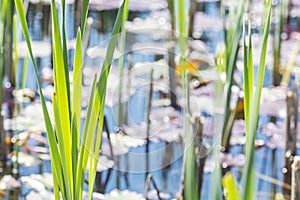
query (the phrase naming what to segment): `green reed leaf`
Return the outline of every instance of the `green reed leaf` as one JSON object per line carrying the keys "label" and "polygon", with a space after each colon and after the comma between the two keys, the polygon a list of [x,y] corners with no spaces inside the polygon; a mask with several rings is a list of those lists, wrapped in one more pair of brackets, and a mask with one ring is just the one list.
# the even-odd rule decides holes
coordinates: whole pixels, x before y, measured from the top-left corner
{"label": "green reed leaf", "polygon": [[17,17],[15,14],[13,17],[13,42],[14,40],[13,47],[13,66],[15,81],[15,85],[17,88],[17,70],[19,58],[17,44]]}
{"label": "green reed leaf", "polygon": [[280,11],[279,18],[279,22],[277,26],[277,29],[275,29],[274,38],[274,50],[273,54],[274,58],[273,71],[273,84],[274,86],[278,86],[280,83],[280,77],[279,71],[280,65],[281,47],[281,37],[283,30],[284,19],[287,9],[288,0],[283,0],[279,2],[279,7]]}
{"label": "green reed leaf", "polygon": [[81,27],[82,33],[81,37],[82,37],[85,31],[86,24],[86,20],[88,15],[89,1],[90,0],[84,0],[82,1],[82,5],[81,20]]}
{"label": "green reed leaf", "polygon": [[[58,96],[54,93],[53,97],[52,98],[52,103],[53,107],[54,115],[56,130],[57,142],[60,154],[57,156],[60,156],[61,163],[63,172],[68,172],[69,169],[67,168],[69,167],[67,163],[67,150],[64,148],[66,148],[64,144],[64,139],[63,137],[64,131],[62,127],[59,110],[58,100]],[[66,194],[68,199],[72,199],[71,192],[71,185],[67,184],[66,187]],[[66,183],[70,183],[70,177],[68,173],[63,173],[63,178]]]}
{"label": "green reed leaf", "polygon": [[[111,65],[114,52],[118,38],[118,35],[122,22],[124,6],[127,1],[128,0],[124,0],[118,12],[116,20],[112,31],[110,40],[109,41],[108,46],[102,67],[101,74],[97,86],[96,91],[90,94],[94,94],[93,98],[94,98],[93,102],[88,103],[93,109],[89,111],[89,107],[87,116],[95,116],[95,119],[87,118],[84,127],[82,143],[80,150],[80,154],[78,163],[77,174],[77,187],[83,187],[83,174],[79,168],[86,169],[88,158],[92,158],[99,155],[99,146],[97,150],[89,139],[93,140],[94,134],[96,127],[96,120],[100,112],[99,123],[100,125],[103,124],[104,111],[106,92],[107,81]],[[98,133],[102,133],[102,127],[98,127]],[[90,193],[93,191],[89,190],[89,192]],[[90,177],[90,179],[94,177]]]}
{"label": "green reed leaf", "polygon": [[91,137],[94,135],[95,126],[98,116],[98,107],[93,107],[98,104],[94,102],[97,101],[96,94],[97,94],[96,89],[96,77],[95,75],[94,80],[92,86],[86,117],[83,130],[82,142],[81,143],[79,156],[77,165],[76,176],[76,197],[82,196],[83,184],[84,176],[85,174],[86,164],[88,160],[89,154],[87,153],[92,153],[91,141],[87,142],[89,138],[93,141],[95,140]]}
{"label": "green reed leaf", "polygon": [[[257,75],[257,79],[255,87],[255,92],[252,97],[248,96],[251,94],[251,87],[253,92],[254,92],[253,86],[248,83],[250,85],[247,87],[245,87],[245,93],[248,93],[247,97],[249,98],[246,102],[250,105],[245,105],[245,107],[248,106],[248,113],[245,117],[246,125],[246,161],[242,180],[243,186],[243,197],[246,199],[252,199],[255,195],[255,188],[254,184],[255,180],[254,161],[255,142],[256,134],[258,123],[258,119],[261,93],[263,85],[265,69],[266,65],[266,60],[268,41],[269,29],[271,17],[272,4],[271,0],[268,1],[266,23],[264,24],[263,33],[263,37],[260,57],[260,61],[258,70]],[[251,34],[250,37],[250,42],[248,52],[248,58],[252,58],[251,39]],[[246,73],[247,68],[250,68],[252,63],[248,61],[248,66],[245,66],[244,73]]]}
{"label": "green reed leaf", "polygon": [[123,78],[124,61],[125,51],[126,33],[126,31],[125,24],[128,18],[128,12],[129,14],[128,5],[129,5],[128,1],[126,1],[124,7],[123,16],[121,29],[121,33],[120,38],[119,47],[121,54],[121,56],[118,61],[119,77],[118,96],[118,118],[117,125],[120,127],[122,124],[123,113],[122,100],[122,96]]}
{"label": "green reed leaf", "polygon": [[222,179],[222,186],[223,184],[225,198],[229,200],[240,200],[243,198],[241,198],[239,193],[238,186],[237,187],[236,182],[232,173],[228,172]]}
{"label": "green reed leaf", "polygon": [[[50,152],[51,160],[55,160],[57,162],[52,163],[51,166],[52,167],[54,184],[55,185],[54,189],[60,188],[62,195],[63,199],[64,198],[66,198],[64,186],[65,188],[64,182],[62,176],[61,162],[59,156],[59,152],[58,148],[56,144],[56,138],[53,129],[48,110],[46,104],[44,96],[42,91],[40,82],[38,74],[37,66],[33,55],[31,42],[30,39],[27,22],[26,23],[26,18],[24,10],[22,3],[22,0],[14,0],[16,8],[19,18],[22,29],[26,43],[27,43],[29,54],[33,64],[34,68],[34,74],[37,82],[38,88],[40,95],[43,112],[46,129],[50,148]],[[55,191],[56,195],[58,191]]]}
{"label": "green reed leaf", "polygon": [[[82,54],[83,56],[82,46],[81,31],[79,27],[77,35],[75,53],[74,60],[73,79],[73,85],[72,104],[72,116],[76,122],[75,124],[76,126],[77,131],[78,129],[76,136],[78,139],[77,145],[79,148],[80,136],[80,120],[81,106],[82,86]],[[71,137],[75,137],[74,135]]]}
{"label": "green reed leaf", "polygon": [[62,42],[61,37],[59,25],[58,15],[55,0],[51,0],[52,25],[53,54],[54,83],[55,91],[57,95],[57,102],[58,106],[59,118],[61,122],[63,132],[61,132],[63,139],[64,147],[66,155],[66,162],[67,166],[64,171],[67,175],[69,184],[66,185],[67,189],[67,196],[71,199],[73,199],[74,182],[73,178],[72,155],[72,145],[70,125],[69,99],[70,99],[68,91],[69,83],[67,83],[68,69],[66,73],[65,66],[64,53],[61,42]]}
{"label": "green reed leaf", "polygon": [[61,27],[62,33],[62,40],[63,56],[65,75],[65,79],[67,92],[68,102],[67,102],[69,106],[68,105],[69,111],[69,116],[71,116],[71,109],[70,111],[71,105],[70,106],[71,102],[70,90],[69,69],[68,52],[67,44],[66,31],[66,24],[65,26],[66,20],[66,1],[64,0],[62,0],[61,5],[62,13],[62,17],[61,21],[62,21]]}
{"label": "green reed leaf", "polygon": [[6,12],[8,0],[2,0],[1,5],[1,14],[2,20],[4,23],[6,16]]}
{"label": "green reed leaf", "polygon": [[22,89],[24,89],[25,88],[26,80],[28,66],[29,60],[29,56],[27,52],[24,60],[22,75],[21,88]]}
{"label": "green reed leaf", "polygon": [[[225,131],[231,129],[229,128],[233,125],[229,123],[228,122],[230,115],[229,116],[231,98],[232,94],[231,88],[233,84],[233,77],[237,59],[239,46],[239,43],[242,32],[242,21],[244,6],[244,0],[240,0],[238,6],[237,11],[233,7],[230,11],[235,16],[231,16],[229,23],[229,30],[225,31],[226,35],[225,46],[226,44],[226,60],[225,58],[226,66],[226,81],[224,90],[225,92],[225,99],[224,118],[223,122],[224,121],[222,129],[222,144],[228,143],[226,142],[228,141],[224,141],[224,136],[228,135],[230,134]],[[237,13],[237,15],[234,14]]]}

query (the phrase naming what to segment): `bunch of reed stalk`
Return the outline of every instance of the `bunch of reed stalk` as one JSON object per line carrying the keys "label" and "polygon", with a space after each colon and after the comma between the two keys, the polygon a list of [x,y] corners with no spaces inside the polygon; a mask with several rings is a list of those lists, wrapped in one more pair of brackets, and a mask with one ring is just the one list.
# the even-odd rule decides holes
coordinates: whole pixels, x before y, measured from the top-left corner
{"label": "bunch of reed stalk", "polygon": [[255,141],[257,130],[261,95],[264,79],[266,64],[267,51],[269,31],[270,24],[271,18],[272,4],[271,0],[265,1],[266,20],[262,31],[263,33],[261,50],[260,51],[260,61],[258,67],[256,78],[256,84],[254,81],[254,68],[253,64],[252,49],[251,28],[250,22],[248,22],[248,38],[246,35],[246,31],[244,27],[244,94],[245,92],[244,101],[244,114],[246,126],[246,143],[245,148],[246,162],[244,166],[241,183],[241,187],[242,191],[240,191],[235,182],[233,175],[230,173],[226,174],[223,179],[223,186],[226,193],[226,197],[229,199],[253,199],[256,194],[255,181],[256,183],[254,164]]}
{"label": "bunch of reed stalk", "polygon": [[189,24],[189,20],[186,6],[188,1],[182,0],[178,0],[175,5],[176,6],[174,9],[176,12],[176,19],[179,35],[177,40],[179,45],[180,56],[181,76],[182,91],[183,107],[182,112],[184,121],[183,125],[185,140],[184,146],[183,165],[183,175],[184,199],[189,200],[199,199],[200,197],[199,185],[198,172],[196,164],[195,145],[194,139],[196,132],[194,132],[191,121],[192,115],[190,108],[189,93],[189,76],[188,71],[186,67],[186,59],[188,55],[189,48],[188,46]]}
{"label": "bunch of reed stalk", "polygon": [[82,199],[87,169],[89,163],[88,184],[88,189],[89,199],[92,199],[93,188],[101,142],[107,81],[114,52],[118,38],[118,35],[122,22],[124,6],[128,0],[124,0],[120,8],[113,28],[99,78],[95,75],[91,90],[87,113],[84,124],[82,133],[80,132],[81,128],[80,118],[81,108],[82,78],[82,57],[83,53],[82,44],[82,38],[84,34],[86,25],[86,19],[88,14],[89,0],[82,0],[81,25],[77,33],[74,61],[72,95],[70,86],[67,43],[65,18],[66,0],[61,0],[62,21],[59,25],[57,6],[55,0],[51,0],[53,55],[54,83],[55,91],[52,98],[54,117],[54,128],[50,118],[45,99],[42,90],[37,67],[32,50],[32,48],[22,0],[14,0],[23,32],[28,48],[30,57],[32,61],[43,111],[46,129],[50,150],[51,162],[54,184],[54,191],[55,199],[76,200]]}

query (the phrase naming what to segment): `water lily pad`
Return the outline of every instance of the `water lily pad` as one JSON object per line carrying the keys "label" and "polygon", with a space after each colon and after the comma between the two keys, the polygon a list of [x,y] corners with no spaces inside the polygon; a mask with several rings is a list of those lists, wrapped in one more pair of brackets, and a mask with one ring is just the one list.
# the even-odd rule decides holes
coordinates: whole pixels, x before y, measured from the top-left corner
{"label": "water lily pad", "polygon": [[[106,54],[106,48],[103,48],[99,46],[94,46],[96,47],[91,47],[87,49],[87,56],[93,59],[94,58],[99,57],[104,58]],[[115,49],[114,55],[114,59],[116,59],[120,57],[121,55],[120,51],[116,50]]]}
{"label": "water lily pad", "polygon": [[272,88],[263,88],[262,92],[262,96],[260,110],[260,114],[262,114],[277,117],[285,118],[286,114],[286,98],[287,88],[283,87],[274,87]]}
{"label": "water lily pad", "polygon": [[173,46],[174,46],[174,43],[170,42],[164,43],[152,42],[147,43],[143,42],[144,43],[136,43],[132,45],[132,51],[137,52],[144,54],[150,55],[148,54],[155,55],[164,55],[168,53],[168,49]]}
{"label": "water lily pad", "polygon": [[114,134],[110,134],[111,142],[113,146],[122,146],[130,148],[131,147],[136,147],[144,145],[146,142],[145,140],[138,138],[132,137],[127,135],[123,135],[118,133]]}
{"label": "water lily pad", "polygon": [[[227,167],[240,167],[244,165],[245,163],[245,155],[241,154],[234,156],[231,154],[226,154],[222,153],[221,155],[220,153],[220,158],[222,163],[222,167],[226,168]],[[215,161],[211,159],[207,159],[205,164],[204,171],[206,173],[210,173],[214,171],[216,161]]]}
{"label": "water lily pad", "polygon": [[49,153],[49,148],[45,147],[37,146],[31,146],[30,149],[32,152],[37,153]]}
{"label": "water lily pad", "polygon": [[32,135],[31,133],[29,137],[31,141],[32,140],[33,140],[39,144],[47,144],[47,138],[41,135],[40,132],[36,133],[32,133],[31,131]]}
{"label": "water lily pad", "polygon": [[[153,71],[153,78],[156,79],[156,80],[161,78],[162,77],[168,77],[169,69],[168,63],[164,60],[160,60],[155,62],[150,62],[136,63],[134,67],[131,71],[132,76],[138,76],[149,75],[151,71],[152,69]],[[144,46],[140,48],[142,49],[140,50],[147,49],[147,46],[146,47],[144,43]],[[143,80],[148,83],[150,81],[148,80]],[[158,46],[157,48],[159,48]],[[161,50],[161,47],[160,48]]]}
{"label": "water lily pad", "polygon": [[[158,199],[157,192],[156,190],[149,190],[151,191],[147,192],[147,198],[150,200]],[[171,195],[169,193],[161,192],[160,191],[159,195],[161,199],[171,199]]]}
{"label": "water lily pad", "polygon": [[139,194],[138,193],[127,190],[122,191],[116,190],[114,190],[108,194],[105,194],[105,200],[122,200],[126,199],[135,200],[145,200],[145,196],[144,198],[143,195]]}
{"label": "water lily pad", "polygon": [[50,161],[51,159],[50,155],[48,154],[43,154],[37,153],[39,154],[36,154],[37,157],[42,160],[46,160]]}
{"label": "water lily pad", "polygon": [[170,119],[178,117],[180,117],[180,112],[176,110],[172,107],[160,107],[162,108],[152,109],[151,111],[150,118],[153,120],[166,120],[166,117]]}
{"label": "water lily pad", "polygon": [[[19,152],[18,155],[18,163],[23,165],[25,166],[29,166],[38,165],[42,162],[40,160],[36,158],[32,155],[22,152]],[[17,159],[15,155],[13,155],[11,159],[13,160],[11,161],[16,161],[16,159]]]}
{"label": "water lily pad", "polygon": [[[4,122],[4,126],[5,130],[12,130],[25,131],[23,130],[36,131],[45,132],[45,128],[42,108],[40,103],[33,103],[22,110],[21,114],[16,117],[12,119],[5,119]],[[52,108],[51,102],[47,102],[47,105],[51,119],[53,119]]]}
{"label": "water lily pad", "polygon": [[15,135],[10,139],[11,143],[15,144],[17,142],[19,146],[21,146],[25,144],[26,144],[27,141],[30,136],[30,132],[26,131],[22,131],[24,132],[20,132],[20,133]]}
{"label": "water lily pad", "polygon": [[32,174],[29,176],[22,176],[20,179],[23,184],[27,187],[33,189],[37,191],[42,191],[46,189],[52,189],[53,187],[53,181],[52,174],[46,173],[42,174],[44,175],[36,174]]}
{"label": "water lily pad", "polygon": [[[233,136],[244,136],[245,130],[245,121],[243,120],[235,120],[233,124],[232,133]],[[214,123],[213,122],[210,118],[204,120],[203,131],[204,135],[209,136],[213,136],[215,128],[217,128],[219,127],[215,127]]]}
{"label": "water lily pad", "polygon": [[53,94],[54,90],[54,86],[50,85],[47,86],[42,89],[42,90],[45,97],[45,98],[50,99],[52,99]]}
{"label": "water lily pad", "polygon": [[[95,200],[105,200],[105,196],[103,194],[99,193],[93,192],[92,199]],[[83,195],[82,200],[88,200],[88,193],[84,191],[83,190]]]}
{"label": "water lily pad", "polygon": [[[105,156],[104,155],[100,155],[98,159],[97,168],[97,172],[101,172],[111,168],[114,166],[114,161],[109,159]],[[88,164],[87,169],[88,170],[90,166]]]}
{"label": "water lily pad", "polygon": [[[176,141],[180,138],[179,137],[180,133],[182,133],[182,129],[172,125],[171,123],[162,123],[156,122],[153,124],[151,124],[150,129],[150,138],[149,136],[150,141],[154,142],[158,142],[157,138],[158,139],[169,142]],[[143,139],[145,140],[147,136],[146,137],[146,132],[147,128],[145,124],[141,124],[143,125],[123,126],[123,128],[125,133],[134,138]]]}
{"label": "water lily pad", "polygon": [[18,188],[22,187],[21,186],[21,185],[15,178],[10,175],[6,175],[1,179],[0,184],[0,189],[3,190],[8,190]]}
{"label": "water lily pad", "polygon": [[[33,41],[31,42],[32,46],[33,53],[35,57],[50,57],[51,55],[51,44],[48,42],[37,41]],[[24,58],[26,55],[28,51],[26,42],[19,42],[18,44],[19,56]]]}
{"label": "water lily pad", "polygon": [[[276,124],[270,122],[261,128],[262,132],[263,133],[269,137],[269,138],[266,144],[271,148],[279,148],[283,149],[285,148],[286,134],[286,126],[285,122],[278,121]],[[299,149],[300,145],[300,128],[298,125],[297,134],[297,139],[296,144]]]}
{"label": "water lily pad", "polygon": [[35,92],[30,89],[26,88],[22,89],[14,90],[13,92],[13,96],[14,96],[16,101],[20,103],[24,103],[33,102],[35,98],[36,95]]}
{"label": "water lily pad", "polygon": [[[52,0],[29,0],[30,2],[34,4],[43,3],[47,5],[50,5],[51,1]],[[74,0],[66,0],[67,5],[68,4],[70,4],[74,3]],[[61,0],[56,0],[57,3],[61,3]]]}
{"label": "water lily pad", "polygon": [[[120,82],[119,76],[117,72],[113,69],[112,69],[109,75],[108,80],[107,91],[105,103],[107,107],[112,107],[118,104],[118,90]],[[95,73],[98,73],[99,69],[94,67],[86,66],[83,71],[84,75],[84,79],[83,80],[85,85],[83,86],[82,97],[82,107],[86,107],[89,99],[90,93],[90,86],[92,78],[90,77],[93,77]],[[128,78],[125,74],[122,78],[123,85],[122,83],[123,88],[122,93],[122,97],[121,101],[124,102],[128,101],[128,98],[127,89],[125,89],[126,85]],[[83,117],[85,116],[85,112],[83,109],[82,116]]]}
{"label": "water lily pad", "polygon": [[222,153],[221,156],[221,161],[223,164],[224,165],[229,166],[233,166],[237,167],[244,166],[245,162],[245,155],[241,154],[234,156],[231,154]]}
{"label": "water lily pad", "polygon": [[[123,155],[129,152],[129,148],[128,147],[120,146],[113,146],[112,149],[113,150],[113,154],[114,156],[118,156]],[[101,153],[104,155],[111,156],[111,151],[110,147],[108,143],[105,143],[101,145]]]}
{"label": "water lily pad", "polygon": [[26,200],[36,200],[34,199],[38,200],[36,199],[41,200],[53,200],[54,198],[54,197],[53,193],[46,190],[43,190],[38,192],[32,191],[26,196]]}
{"label": "water lily pad", "polygon": [[223,26],[222,19],[221,17],[211,16],[201,12],[196,12],[195,15],[195,28],[194,26],[195,31],[201,31],[199,32],[206,31],[213,31],[217,32],[222,30]]}
{"label": "water lily pad", "polygon": [[[134,11],[152,11],[166,9],[167,7],[167,2],[164,0],[150,0],[152,1],[144,0],[133,0],[129,1],[129,10]],[[96,10],[100,11],[107,10],[118,9],[120,5],[120,1],[118,0],[90,0],[90,9],[92,10]]]}

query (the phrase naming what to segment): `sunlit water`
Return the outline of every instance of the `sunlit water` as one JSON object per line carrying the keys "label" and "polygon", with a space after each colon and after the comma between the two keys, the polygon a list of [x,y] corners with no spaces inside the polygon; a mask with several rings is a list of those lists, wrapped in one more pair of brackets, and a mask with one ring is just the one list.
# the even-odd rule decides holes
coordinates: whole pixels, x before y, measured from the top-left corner
{"label": "sunlit water", "polygon": [[[150,171],[160,191],[170,193],[173,198],[179,190],[181,175],[182,157],[183,149],[182,144],[174,142],[170,144],[161,141],[157,143],[150,142],[150,152],[158,150],[162,152],[154,157],[150,157],[150,164],[156,170]],[[144,193],[144,189],[145,176],[144,169],[146,169],[145,162],[145,146],[131,148],[129,153],[115,158],[119,160],[119,170],[112,169],[109,180],[104,192],[109,192],[116,188],[118,183],[120,190],[127,189],[141,193]],[[258,173],[283,181],[282,169],[284,164],[284,154],[283,149],[272,149],[265,146],[255,151],[255,168]],[[100,44],[109,37],[113,22],[113,18],[116,14],[118,10],[110,11],[90,11],[89,16],[93,17],[94,21],[91,31],[89,47],[95,46]],[[47,19],[49,16],[49,7],[38,7],[39,11],[35,5],[30,5],[28,15],[28,20],[31,34],[33,40],[41,40],[50,42],[48,31]],[[135,93],[131,99],[129,105],[131,116],[132,116],[131,123],[140,123],[145,120],[147,88],[142,88]],[[272,196],[274,192],[281,192],[281,186],[276,186],[269,182],[262,179],[258,179],[257,187],[258,189],[258,199],[268,199]],[[211,53],[215,54],[218,42],[222,41],[222,31],[217,32],[213,31],[207,31],[202,34],[201,37],[210,49]],[[20,166],[20,175],[29,175],[33,173],[51,172],[50,161],[44,161],[41,166],[29,167]],[[75,35],[74,27],[73,8],[69,6],[67,10],[67,39],[74,39]],[[218,16],[219,10],[219,4],[215,2],[200,4],[198,9],[203,11],[207,14],[214,16]],[[202,199],[209,199],[211,196],[211,173],[207,172],[204,176],[202,190]],[[113,132],[116,124],[114,116],[118,107],[114,106],[113,108],[106,107],[105,113],[108,120],[109,130]],[[138,62],[150,62],[158,59],[153,55],[145,55],[135,52],[132,55],[134,64]],[[163,169],[155,167],[162,165],[165,151],[173,151],[171,158],[176,158],[171,164]],[[34,79],[32,66],[30,65],[28,73],[26,86],[35,90],[37,86]],[[153,42],[154,40],[142,34],[134,35],[135,42]],[[129,15],[129,20],[133,20],[134,17],[147,18],[150,12],[134,12]],[[50,65],[50,55],[49,57],[37,59],[40,69]],[[97,70],[102,60],[100,59],[86,60],[86,64],[91,65]],[[234,155],[242,154],[243,149],[242,145],[232,146],[231,153]],[[267,68],[265,80],[265,86],[271,85],[272,72]],[[240,178],[241,174],[240,168],[234,167],[230,169],[236,176]],[[260,125],[264,125],[269,121],[269,117],[265,116],[260,116]],[[23,197],[30,191],[26,187],[22,187],[19,197]],[[258,139],[269,140],[264,134],[258,131]],[[102,173],[101,181],[104,182],[109,172],[108,170]],[[24,60],[22,58],[19,66],[23,65]],[[135,154],[139,154],[138,160],[136,160]],[[138,173],[133,172],[136,167]],[[72,61],[69,68],[72,69]],[[19,74],[22,74],[20,69]],[[99,173],[97,177],[99,180]],[[103,23],[101,27],[100,23]]]}

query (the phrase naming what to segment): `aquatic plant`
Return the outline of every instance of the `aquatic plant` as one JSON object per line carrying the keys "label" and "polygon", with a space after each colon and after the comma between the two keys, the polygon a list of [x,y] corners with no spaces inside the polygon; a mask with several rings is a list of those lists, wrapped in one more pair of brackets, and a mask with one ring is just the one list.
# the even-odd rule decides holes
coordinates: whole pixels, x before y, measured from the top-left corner
{"label": "aquatic plant", "polygon": [[288,3],[288,0],[283,0],[278,3],[279,9],[279,22],[277,26],[277,28],[274,34],[274,50],[273,54],[274,58],[273,67],[273,84],[274,86],[278,86],[280,83],[280,76],[279,71],[280,67],[281,49],[281,43],[282,41],[281,36],[283,31],[284,17],[285,17]]}
{"label": "aquatic plant", "polygon": [[252,199],[255,195],[255,178],[254,163],[255,141],[257,129],[261,95],[263,84],[266,65],[266,61],[268,41],[269,30],[271,17],[272,3],[270,0],[265,2],[266,6],[265,7],[267,14],[265,23],[263,29],[263,33],[262,44],[260,54],[260,60],[258,68],[256,83],[254,83],[254,70],[252,52],[252,47],[251,30],[250,23],[248,23],[249,28],[248,33],[248,39],[246,38],[245,27],[244,30],[244,94],[245,92],[244,100],[244,113],[246,125],[246,142],[245,149],[246,161],[241,182],[241,187],[242,191],[240,193],[235,183],[234,177],[229,173],[223,178],[223,185],[226,192],[226,196],[230,199]]}
{"label": "aquatic plant", "polygon": [[283,86],[288,86],[290,82],[290,79],[293,68],[294,68],[296,59],[300,49],[300,37],[296,37],[297,42],[294,45],[294,47],[290,56],[286,67],[283,75],[281,81],[280,85]]}
{"label": "aquatic plant", "polygon": [[180,55],[181,77],[182,90],[183,106],[182,112],[184,121],[183,126],[184,133],[185,139],[184,147],[183,164],[183,177],[184,199],[191,200],[200,198],[200,193],[198,185],[198,175],[196,163],[195,146],[194,138],[196,133],[194,131],[191,123],[191,119],[192,115],[190,110],[189,91],[189,78],[188,71],[186,65],[186,59],[188,55],[188,40],[189,20],[187,16],[186,7],[187,4],[185,0],[178,0],[175,5],[176,15],[177,13],[176,20],[179,34],[177,39],[179,46]]}
{"label": "aquatic plant", "polygon": [[[232,91],[232,87],[234,83],[234,71],[235,71],[238,54],[240,38],[242,34],[242,23],[245,7],[247,7],[249,2],[244,0],[238,1],[238,4],[231,4],[229,8],[228,18],[226,14],[225,1],[221,0],[221,12],[223,23],[224,45],[221,49],[216,58],[216,66],[219,73],[225,73],[225,84],[222,84],[221,75],[219,79],[216,84],[216,98],[220,100],[216,100],[216,107],[220,107],[222,103],[220,101],[222,98],[222,93],[224,94],[225,98],[223,113],[222,112],[223,117],[222,121],[220,115],[217,110],[214,117],[214,120],[217,125],[221,125],[222,129],[221,136],[221,142],[217,135],[219,133],[215,133],[214,140],[215,147],[213,151],[213,158],[215,161],[215,168],[212,177],[213,177],[212,198],[217,200],[221,198],[222,188],[221,189],[222,179],[222,172],[221,167],[219,162],[220,158],[220,150],[224,152],[229,152],[229,144],[231,133],[231,131],[235,117],[235,110],[232,110],[231,105]],[[227,21],[227,17],[229,23],[228,30],[226,27]],[[223,149],[219,149],[220,146]]]}
{"label": "aquatic plant", "polygon": [[22,0],[15,0],[15,4],[29,52],[34,68],[35,79],[36,78],[42,106],[48,140],[50,148],[51,164],[54,182],[54,191],[55,199],[63,198],[68,200],[77,199],[82,199],[82,195],[87,167],[89,163],[89,177],[88,181],[89,199],[92,198],[93,189],[100,147],[103,122],[107,80],[109,73],[112,60],[118,37],[117,36],[122,22],[124,6],[127,0],[124,0],[120,8],[112,31],[102,69],[99,79],[95,76],[92,86],[86,117],[83,129],[82,137],[80,139],[80,120],[82,80],[82,39],[85,29],[86,20],[88,13],[89,0],[83,0],[82,5],[81,26],[78,30],[76,41],[75,55],[74,59],[73,92],[72,97],[70,93],[70,86],[68,62],[68,55],[66,43],[65,24],[65,0],[61,1],[62,15],[62,23],[61,28],[59,23],[57,9],[55,0],[51,0],[52,26],[53,54],[54,82],[55,92],[52,99],[54,115],[55,130],[50,119],[38,74],[37,66],[33,55],[31,43]]}
{"label": "aquatic plant", "polygon": [[226,76],[225,84],[224,89],[225,99],[224,116],[222,130],[222,141],[221,143],[224,151],[228,151],[228,145],[230,138],[231,128],[233,124],[233,120],[230,124],[230,118],[232,114],[231,103],[232,90],[231,89],[233,85],[234,81],[234,71],[236,67],[236,63],[238,55],[239,43],[242,32],[242,21],[244,13],[245,0],[240,0],[237,6],[233,4],[230,5],[228,17],[229,24],[228,31],[226,28],[226,17],[224,5],[224,1],[221,1],[222,9],[222,15],[224,22],[224,29],[223,27],[224,36],[225,49],[224,55],[225,53],[223,64],[224,62],[224,68]]}
{"label": "aquatic plant", "polygon": [[[7,0],[3,0],[1,3],[0,8],[0,106],[0,112],[1,114],[3,99],[3,80],[5,73],[5,69],[11,70],[13,68],[12,41],[13,37],[12,39],[11,33],[13,30],[13,2]],[[1,161],[1,167],[5,166],[6,158],[6,149],[5,138],[6,134],[4,130],[3,121],[3,117],[4,116],[0,115],[0,144],[1,148],[0,150],[1,158],[0,163]]]}
{"label": "aquatic plant", "polygon": [[[4,48],[4,24],[6,16],[6,14],[5,16],[6,10],[7,0],[3,0],[1,3],[0,8],[0,77],[3,77],[4,71],[4,52],[3,54]],[[5,144],[5,136],[4,132],[3,123],[1,122],[0,130],[1,134],[0,139],[0,144],[1,146]],[[2,105],[2,93],[3,95],[2,86],[2,82],[1,80],[0,82],[0,105]],[[3,154],[2,150],[1,153],[2,154]],[[1,106],[0,106],[1,108],[3,107]],[[2,78],[0,79],[2,80]],[[3,121],[2,119],[1,121]]]}
{"label": "aquatic plant", "polygon": [[260,53],[260,60],[258,68],[256,83],[254,87],[254,77],[253,68],[251,38],[251,31],[249,31],[249,47],[244,52],[244,85],[245,99],[244,103],[245,111],[244,113],[246,125],[246,144],[245,149],[246,161],[243,176],[243,196],[249,199],[253,196],[254,192],[254,161],[255,141],[258,123],[258,119],[260,104],[260,100],[263,84],[266,65],[266,61],[268,41],[272,4],[271,0],[264,2],[268,5],[264,8],[267,10],[267,16],[265,24],[263,28],[263,34],[262,45]]}
{"label": "aquatic plant", "polygon": [[123,121],[123,115],[122,96],[123,78],[124,62],[124,58],[126,38],[126,33],[125,24],[128,18],[128,14],[129,12],[128,7],[128,3],[125,3],[123,14],[122,24],[121,29],[120,40],[119,45],[119,49],[122,56],[120,57],[118,61],[119,75],[118,95],[118,117],[117,126],[121,128]]}

